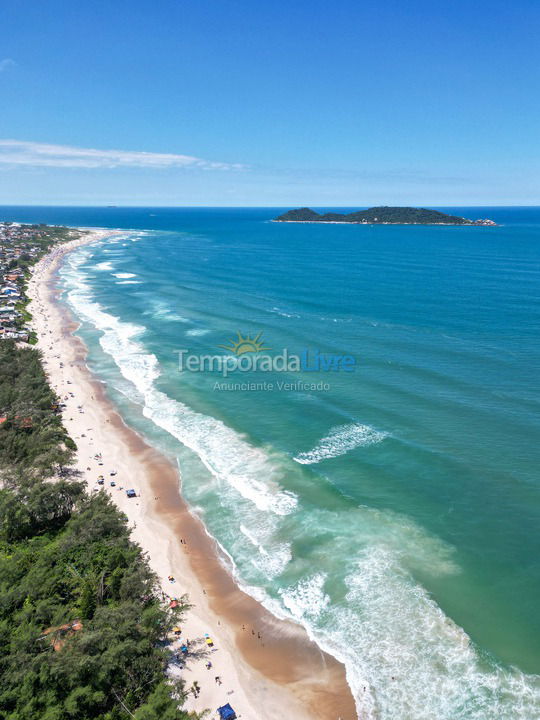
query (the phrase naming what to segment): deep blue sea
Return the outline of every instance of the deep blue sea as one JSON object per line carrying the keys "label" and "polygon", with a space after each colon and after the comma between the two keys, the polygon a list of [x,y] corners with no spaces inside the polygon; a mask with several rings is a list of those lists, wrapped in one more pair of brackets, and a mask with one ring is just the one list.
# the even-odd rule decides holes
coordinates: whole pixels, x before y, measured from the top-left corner
{"label": "deep blue sea", "polygon": [[[185,498],[223,548],[240,583],[276,615],[295,618],[321,646],[344,662],[362,717],[397,720],[533,720],[540,717],[540,208],[444,208],[447,212],[496,220],[498,227],[367,226],[270,223],[281,209],[53,208],[0,208],[1,220],[122,228],[122,234],[71,253],[61,271],[65,300],[82,323],[79,333],[89,347],[89,365],[103,380],[126,421],[179,464]],[[273,358],[284,353],[305,359],[300,368],[243,369],[255,356]],[[196,359],[205,356],[216,363],[213,370],[179,369],[178,352]],[[227,347],[245,348],[246,336],[268,349],[236,356]],[[218,370],[227,356],[228,378]],[[317,357],[328,371],[314,370]],[[335,368],[348,355],[348,367]]]}

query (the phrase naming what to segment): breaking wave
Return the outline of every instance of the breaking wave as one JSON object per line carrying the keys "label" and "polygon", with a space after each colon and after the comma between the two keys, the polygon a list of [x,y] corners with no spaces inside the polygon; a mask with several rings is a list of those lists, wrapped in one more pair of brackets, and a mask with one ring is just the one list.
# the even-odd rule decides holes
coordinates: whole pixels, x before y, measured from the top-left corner
{"label": "breaking wave", "polygon": [[116,317],[102,310],[101,306],[93,300],[90,287],[81,277],[80,266],[85,260],[85,254],[75,255],[71,254],[68,261],[72,273],[67,273],[68,300],[78,315],[102,332],[100,344],[105,352],[111,355],[124,377],[133,384],[140,394],[143,405],[143,414],[196,453],[217,481],[235,489],[239,495],[261,510],[284,516],[294,511],[297,504],[297,496],[280,488],[280,471],[263,450],[250,445],[246,439],[217,419],[196,412],[157,389],[154,384],[160,374],[159,364],[155,355],[146,352],[139,338],[146,331],[145,327],[121,321]]}
{"label": "breaking wave", "polygon": [[95,265],[94,269],[100,271],[112,271],[113,267],[112,263],[108,261],[104,261],[99,263]]}
{"label": "breaking wave", "polygon": [[[305,626],[310,636],[325,650],[344,663],[360,719],[376,720],[530,720],[540,716],[540,677],[525,674],[516,669],[504,669],[490,658],[480,654],[466,633],[444,614],[426,590],[415,580],[411,570],[421,567],[436,576],[460,572],[452,558],[451,548],[427,534],[412,522],[393,513],[357,508],[348,519],[335,519],[327,510],[319,513],[316,524],[335,538],[325,547],[324,554],[312,559],[317,571],[306,572],[304,577],[278,590],[281,609],[272,599],[264,601],[272,612],[293,618]],[[341,568],[329,561],[330,556],[344,558]],[[346,552],[356,545],[358,549],[352,556]]]}
{"label": "breaking wave", "polygon": [[352,423],[334,427],[331,429],[328,435],[321,439],[317,445],[311,450],[297,455],[294,460],[301,464],[312,464],[321,462],[323,460],[336,457],[344,454],[357,447],[378,443],[388,436],[388,433],[378,431],[367,425]]}

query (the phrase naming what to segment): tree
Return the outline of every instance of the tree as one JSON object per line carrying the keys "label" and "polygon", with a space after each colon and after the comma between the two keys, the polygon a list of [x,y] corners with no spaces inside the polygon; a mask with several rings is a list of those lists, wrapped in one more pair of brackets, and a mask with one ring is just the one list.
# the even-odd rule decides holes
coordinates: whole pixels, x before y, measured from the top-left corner
{"label": "tree", "polygon": [[163,675],[170,658],[166,640],[173,626],[178,624],[187,604],[184,598],[175,610],[162,606],[155,578],[140,548],[131,541],[127,520],[103,491],[90,496],[73,476],[53,476],[59,465],[70,461],[69,437],[52,408],[56,398],[47,384],[37,351],[18,348],[13,343],[1,342],[0,347],[0,414],[8,418],[0,427],[0,624],[0,717],[9,720],[139,720],[183,720],[197,717],[181,710],[185,697],[181,684],[169,685]]}
{"label": "tree", "polygon": [[[147,700],[137,711],[134,716],[136,720],[183,720],[193,716],[183,711],[179,710],[177,702],[171,698],[171,692],[172,688],[161,682],[154,690]],[[184,693],[182,699],[186,696]]]}

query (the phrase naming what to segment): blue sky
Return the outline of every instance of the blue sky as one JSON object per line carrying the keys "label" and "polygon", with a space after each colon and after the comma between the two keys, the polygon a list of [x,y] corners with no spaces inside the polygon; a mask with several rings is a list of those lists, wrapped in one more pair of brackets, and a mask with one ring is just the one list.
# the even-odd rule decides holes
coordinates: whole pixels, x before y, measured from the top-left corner
{"label": "blue sky", "polygon": [[476,2],[310,0],[259,2],[252,0],[69,0],[1,0],[0,15],[0,204],[237,205],[362,206],[376,204],[454,205],[495,204],[540,204],[540,4],[535,0]]}

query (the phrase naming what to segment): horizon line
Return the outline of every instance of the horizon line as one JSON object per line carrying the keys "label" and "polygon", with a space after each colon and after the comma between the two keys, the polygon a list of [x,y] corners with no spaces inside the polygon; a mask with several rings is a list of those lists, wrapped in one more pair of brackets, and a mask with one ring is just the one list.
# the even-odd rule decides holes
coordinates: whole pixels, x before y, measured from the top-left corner
{"label": "horizon line", "polygon": [[[210,209],[278,209],[290,207],[294,204],[280,205],[159,205],[85,204],[70,204],[36,203],[24,204],[16,203],[14,204],[0,204],[0,208],[31,208],[35,207],[66,208],[121,209],[199,209],[203,208]],[[504,205],[498,204],[494,205],[486,204],[467,205],[457,204],[430,204],[426,203],[410,205],[383,205],[363,204],[321,205],[296,203],[293,207],[334,208],[347,208],[356,207],[362,209],[376,207],[402,207],[449,208],[540,208],[540,204],[518,204]]]}

